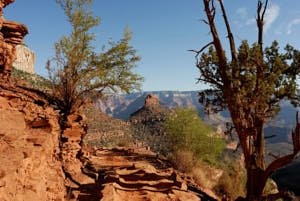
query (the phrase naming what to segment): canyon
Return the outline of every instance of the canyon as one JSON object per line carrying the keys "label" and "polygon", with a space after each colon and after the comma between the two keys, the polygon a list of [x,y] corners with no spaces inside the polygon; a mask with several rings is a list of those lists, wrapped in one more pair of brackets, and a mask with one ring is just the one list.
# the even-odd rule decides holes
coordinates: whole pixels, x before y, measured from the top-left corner
{"label": "canyon", "polygon": [[145,153],[141,150],[125,149],[102,149],[83,145],[83,139],[87,132],[86,118],[81,109],[67,116],[63,116],[52,104],[49,96],[41,91],[19,85],[11,80],[12,68],[17,56],[17,45],[23,44],[23,39],[28,32],[27,27],[20,23],[4,20],[2,16],[4,8],[15,0],[0,0],[0,126],[0,201],[67,201],[102,200],[106,201],[141,200],[215,200],[215,199],[201,191],[200,187],[193,185],[193,181],[188,181],[170,166],[167,161],[158,158],[156,154],[149,151]]}

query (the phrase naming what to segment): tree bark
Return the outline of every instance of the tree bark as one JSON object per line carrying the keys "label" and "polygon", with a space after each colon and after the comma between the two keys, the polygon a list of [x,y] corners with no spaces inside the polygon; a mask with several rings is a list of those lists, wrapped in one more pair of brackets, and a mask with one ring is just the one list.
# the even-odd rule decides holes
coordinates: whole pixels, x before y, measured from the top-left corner
{"label": "tree bark", "polygon": [[[222,85],[218,86],[218,83],[208,82],[217,86],[221,90],[232,119],[233,124],[239,138],[240,143],[245,160],[245,166],[247,173],[247,194],[245,199],[239,197],[238,200],[254,201],[271,200],[284,195],[284,192],[268,195],[264,192],[268,178],[279,168],[291,162],[300,150],[300,126],[297,113],[297,124],[296,129],[293,133],[293,139],[294,151],[292,154],[279,158],[274,161],[266,168],[264,158],[265,151],[264,122],[268,117],[265,112],[265,108],[260,108],[259,102],[256,98],[259,92],[259,89],[262,83],[264,66],[263,39],[263,32],[264,18],[269,0],[266,0],[264,7],[261,1],[258,1],[257,16],[258,38],[258,43],[260,49],[256,66],[256,81],[253,96],[249,97],[245,97],[242,92],[239,82],[235,83],[231,78],[239,78],[240,72],[235,71],[235,67],[239,69],[240,66],[234,66],[235,65],[240,65],[235,62],[236,58],[236,51],[233,34],[232,34],[223,4],[222,0],[219,1],[227,31],[230,44],[232,59],[231,63],[227,62],[226,56],[215,25],[214,20],[216,10],[214,4],[214,0],[203,0],[208,21],[204,21],[210,26],[210,30],[213,37],[213,43],[218,59],[218,69],[220,73]],[[248,103],[253,104],[250,109],[244,106],[245,102],[245,98],[249,99]],[[200,52],[196,52],[198,56],[207,45]],[[235,75],[237,72],[239,75]]]}

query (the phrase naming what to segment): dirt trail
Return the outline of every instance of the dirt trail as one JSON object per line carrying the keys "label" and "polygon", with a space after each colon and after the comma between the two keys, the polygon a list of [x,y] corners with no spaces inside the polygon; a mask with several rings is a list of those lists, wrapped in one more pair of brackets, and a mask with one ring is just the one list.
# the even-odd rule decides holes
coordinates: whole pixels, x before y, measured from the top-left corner
{"label": "dirt trail", "polygon": [[87,201],[96,201],[100,200],[105,201],[168,201],[187,201],[210,200],[215,200],[200,190],[189,182],[184,181],[180,175],[174,170],[169,162],[149,151],[145,150],[138,150],[122,148],[108,149],[103,148],[96,151],[88,156],[88,161],[83,171],[87,175],[95,179],[95,183],[81,184],[79,188],[71,189],[75,197],[70,200]]}

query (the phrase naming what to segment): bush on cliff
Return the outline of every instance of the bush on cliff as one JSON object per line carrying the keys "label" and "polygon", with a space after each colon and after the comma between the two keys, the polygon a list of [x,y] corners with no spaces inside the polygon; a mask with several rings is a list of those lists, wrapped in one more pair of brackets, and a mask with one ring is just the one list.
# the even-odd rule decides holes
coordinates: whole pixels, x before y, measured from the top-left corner
{"label": "bush on cliff", "polygon": [[183,108],[185,109],[178,108],[171,114],[166,118],[165,125],[165,132],[167,133],[169,149],[171,153],[181,150],[191,151],[196,158],[197,159],[202,160],[208,163],[215,164],[217,159],[222,153],[225,147],[225,143],[223,139],[216,137],[214,132],[213,127],[203,122],[198,115],[196,110],[189,108]]}

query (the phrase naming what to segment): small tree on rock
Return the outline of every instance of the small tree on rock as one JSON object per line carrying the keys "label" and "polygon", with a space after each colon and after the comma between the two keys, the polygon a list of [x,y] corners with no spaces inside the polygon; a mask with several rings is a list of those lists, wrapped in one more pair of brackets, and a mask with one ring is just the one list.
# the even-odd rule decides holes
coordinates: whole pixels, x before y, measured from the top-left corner
{"label": "small tree on rock", "polygon": [[[79,108],[86,102],[86,98],[95,95],[102,95],[104,90],[110,90],[114,92],[124,92],[128,93],[141,87],[142,77],[132,72],[136,62],[140,60],[140,57],[136,56],[136,50],[128,44],[132,37],[128,27],[125,29],[124,38],[117,42],[109,42],[110,48],[103,48],[101,52],[97,53],[94,46],[95,40],[95,34],[91,30],[99,25],[99,17],[94,17],[91,10],[92,0],[55,0],[64,11],[71,26],[72,30],[69,36],[63,36],[55,45],[56,54],[54,59],[48,61],[46,67],[49,73],[49,77],[52,82],[52,90],[51,95],[55,105],[59,108],[66,117],[75,111]],[[56,65],[52,67],[51,62],[54,61]]]}
{"label": "small tree on rock", "polygon": [[[300,125],[297,118],[297,124],[296,129],[292,134],[294,149],[293,153],[283,157],[279,157],[266,167],[264,156],[265,152],[264,147],[264,140],[271,136],[264,136],[264,125],[268,119],[275,117],[278,113],[280,109],[280,102],[283,100],[289,100],[296,107],[299,103],[300,97],[298,87],[296,80],[300,70],[300,52],[289,45],[287,45],[283,54],[279,49],[278,44],[275,40],[272,45],[263,50],[263,33],[264,17],[268,4],[268,0],[264,3],[258,0],[257,13],[258,41],[251,46],[244,40],[238,50],[236,50],[235,42],[222,0],[203,0],[205,11],[208,19],[203,21],[209,25],[213,41],[205,46],[200,51],[191,50],[196,53],[196,65],[201,74],[199,81],[209,84],[211,88],[200,93],[200,102],[209,107],[214,111],[218,111],[228,108],[231,116],[234,127],[239,139],[240,144],[245,160],[245,167],[247,171],[247,195],[245,200],[250,201],[273,200],[286,195],[285,190],[275,194],[267,195],[264,190],[267,180],[277,169],[290,163],[300,150]],[[227,32],[227,36],[229,41],[231,59],[227,58],[214,21],[216,12],[215,1],[219,2]],[[210,47],[208,52],[202,53],[207,47]]]}

